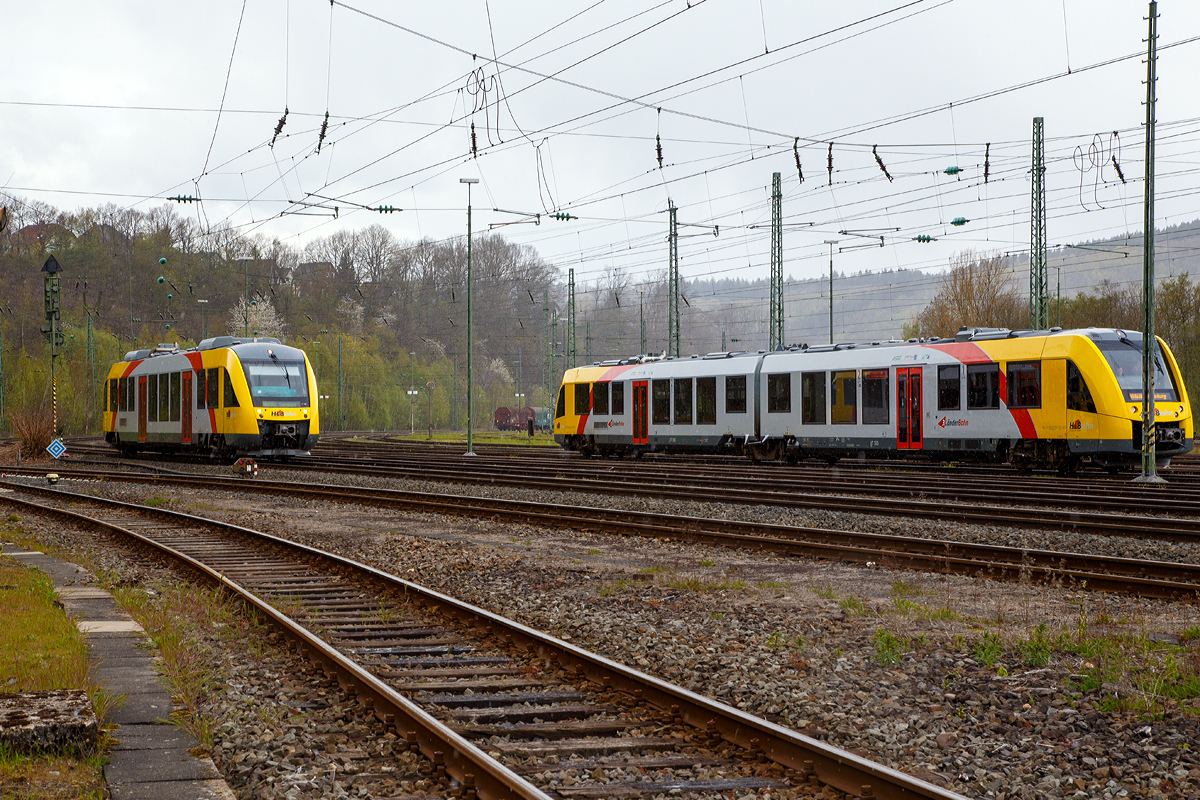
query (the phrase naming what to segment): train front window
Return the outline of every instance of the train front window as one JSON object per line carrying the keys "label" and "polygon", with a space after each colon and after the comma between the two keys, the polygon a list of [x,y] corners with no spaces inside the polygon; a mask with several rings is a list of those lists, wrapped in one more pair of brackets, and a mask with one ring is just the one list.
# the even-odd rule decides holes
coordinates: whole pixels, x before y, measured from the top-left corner
{"label": "train front window", "polygon": [[277,407],[282,406],[295,407],[308,405],[308,386],[304,361],[285,361],[280,359],[252,360],[243,359],[242,363],[254,407]]}
{"label": "train front window", "polygon": [[574,412],[576,416],[581,416],[589,414],[591,410],[591,385],[587,383],[574,384]]}
{"label": "train front window", "polygon": [[[1142,362],[1143,354],[1141,343],[1126,339],[1118,340],[1102,340],[1094,342],[1106,359],[1127,401],[1134,402],[1142,402]],[[1159,402],[1178,402],[1178,396],[1170,372],[1166,367],[1160,348],[1156,345],[1154,354],[1155,374],[1155,400]]]}

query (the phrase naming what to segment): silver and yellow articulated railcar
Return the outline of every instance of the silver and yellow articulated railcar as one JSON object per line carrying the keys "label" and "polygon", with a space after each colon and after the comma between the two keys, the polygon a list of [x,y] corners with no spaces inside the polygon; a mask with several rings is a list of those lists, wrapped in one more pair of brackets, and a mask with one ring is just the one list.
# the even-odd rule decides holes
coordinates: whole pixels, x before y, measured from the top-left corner
{"label": "silver and yellow articulated railcar", "polygon": [[[565,448],[606,455],[654,451],[742,453],[756,460],[815,458],[832,461],[849,456],[923,455],[945,461],[988,460],[1070,472],[1086,462],[1113,471],[1140,464],[1142,430],[1142,334],[1115,329],[1027,331],[964,329],[955,338],[831,345],[754,353],[715,353],[702,357],[613,361],[567,371],[556,403],[554,436]],[[1192,449],[1194,431],[1189,399],[1173,354],[1160,339],[1154,352],[1157,456],[1161,464]]]}
{"label": "silver and yellow articulated railcar", "polygon": [[306,453],[316,444],[320,433],[316,379],[304,352],[268,337],[246,338],[224,336],[207,339],[191,350],[180,350],[176,344],[161,344],[153,350],[132,351],[111,367],[106,383],[106,411],[103,424],[106,441],[129,455],[139,451],[208,453],[217,456],[287,457]]}

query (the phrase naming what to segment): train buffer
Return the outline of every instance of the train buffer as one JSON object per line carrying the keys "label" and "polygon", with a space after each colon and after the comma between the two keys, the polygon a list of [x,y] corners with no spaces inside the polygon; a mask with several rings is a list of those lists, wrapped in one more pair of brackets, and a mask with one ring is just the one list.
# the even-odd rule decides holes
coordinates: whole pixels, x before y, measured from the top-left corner
{"label": "train buffer", "polygon": [[244,457],[238,459],[233,465],[236,472],[245,477],[257,477],[258,471],[258,465],[253,459]]}

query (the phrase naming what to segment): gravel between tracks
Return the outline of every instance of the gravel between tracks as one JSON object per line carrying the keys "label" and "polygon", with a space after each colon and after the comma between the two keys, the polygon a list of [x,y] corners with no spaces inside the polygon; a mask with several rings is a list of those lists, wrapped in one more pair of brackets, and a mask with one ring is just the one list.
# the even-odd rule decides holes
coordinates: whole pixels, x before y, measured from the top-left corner
{"label": "gravel between tracks", "polygon": [[[1017,647],[1043,622],[1050,637],[1113,632],[1172,639],[1197,623],[1195,607],[1088,593],[796,560],[682,543],[606,536],[255,496],[108,484],[103,492],[139,502],[157,494],[179,510],[233,521],[346,554],[498,612],[808,734],[973,797],[1190,797],[1200,794],[1200,701],[1177,703],[1151,697],[1152,710],[1113,711],[1114,698],[1145,699],[1128,681],[1135,663],[1106,663],[1111,684],[1083,692],[1077,685],[1099,659],[1056,647],[1046,666],[1023,666]],[[749,507],[604,498],[604,504],[652,511],[959,538],[1018,546],[1080,550],[1163,560],[1197,561],[1195,549],[1180,545],[885,519],[834,512],[795,512]],[[270,471],[264,477],[597,504],[595,495],[524,492]],[[221,742],[220,763],[265,750],[245,728]],[[998,664],[985,667],[979,647],[984,632],[997,634]],[[1195,644],[1177,655],[1177,668],[1200,673],[1200,655]],[[220,701],[233,707],[246,698],[229,696]],[[1145,643],[1138,652],[1155,657]]]}

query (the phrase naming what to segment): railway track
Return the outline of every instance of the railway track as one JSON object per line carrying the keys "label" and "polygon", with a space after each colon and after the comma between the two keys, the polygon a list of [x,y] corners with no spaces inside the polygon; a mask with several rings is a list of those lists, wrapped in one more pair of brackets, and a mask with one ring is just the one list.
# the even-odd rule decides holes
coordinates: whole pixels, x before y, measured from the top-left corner
{"label": "railway track", "polygon": [[226,490],[403,509],[427,513],[447,514],[646,537],[673,538],[743,549],[754,549],[792,556],[830,559],[936,573],[949,573],[1016,582],[1025,581],[1151,597],[1190,600],[1200,599],[1200,565],[1028,549],[839,530],[700,518],[599,508],[565,507],[536,502],[379,489],[243,479],[216,480],[210,476],[112,474],[101,471],[77,470],[70,474],[86,480],[108,480],[208,490]]}
{"label": "railway track", "polygon": [[461,484],[697,501],[719,500],[724,503],[845,512],[894,517],[1178,541],[1200,540],[1200,487],[1172,486],[1169,498],[1164,498],[1163,488],[1105,483],[1102,487],[1080,480],[1011,478],[999,479],[956,479],[897,474],[871,475],[855,471],[833,474],[826,468],[782,468],[767,475],[760,469],[741,474],[675,464],[668,468],[623,462],[619,471],[611,463],[565,457],[543,465],[540,459],[477,458],[466,464],[460,456],[429,456],[419,457],[316,458],[288,462],[286,469]]}
{"label": "railway track", "polygon": [[[364,712],[425,757],[428,773],[449,783],[449,796],[463,798],[618,798],[664,794],[713,798],[723,793],[771,791],[777,797],[808,797],[823,785],[863,798],[959,798],[950,792],[682,689],[481,609],[341,557],[227,523],[59,490],[6,482],[0,502],[98,528],[182,564],[230,590],[279,627],[360,700]],[[569,784],[557,780],[567,772],[574,778]]]}

